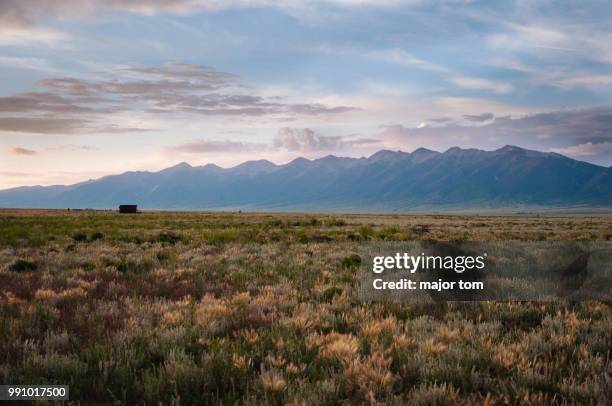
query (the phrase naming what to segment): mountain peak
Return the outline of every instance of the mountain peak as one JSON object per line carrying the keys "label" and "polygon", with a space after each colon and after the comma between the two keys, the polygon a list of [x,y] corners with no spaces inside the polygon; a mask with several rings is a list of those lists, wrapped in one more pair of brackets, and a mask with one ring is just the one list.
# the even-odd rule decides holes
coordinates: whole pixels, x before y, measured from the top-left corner
{"label": "mountain peak", "polygon": [[422,148],[418,148],[412,152],[411,157],[412,157],[412,161],[416,163],[420,163],[430,158],[439,154],[439,152],[431,150],[421,147]]}
{"label": "mountain peak", "polygon": [[526,156],[524,157],[539,158],[561,158],[559,157],[567,158],[562,155],[552,152],[545,152],[523,148],[517,146],[511,145],[505,145],[505,146],[495,151],[495,153],[508,154],[519,157]]}
{"label": "mountain peak", "polygon": [[162,170],[159,172],[163,172],[166,173],[179,171],[193,169],[191,165],[186,162],[180,162],[180,163]]}
{"label": "mountain peak", "polygon": [[276,166],[275,164],[267,160],[263,159],[259,160],[254,160],[246,161],[232,168],[247,167],[255,167],[259,168],[264,167],[271,167]]}
{"label": "mountain peak", "polygon": [[503,147],[495,151],[498,152],[521,152],[526,151],[526,150],[517,146],[511,145],[508,144]]}
{"label": "mountain peak", "polygon": [[408,153],[400,151],[395,151],[383,149],[375,153],[367,159],[374,162],[381,161],[394,160],[409,155]]}
{"label": "mountain peak", "polygon": [[305,165],[306,164],[312,161],[302,157],[298,157],[288,163],[287,166]]}
{"label": "mountain peak", "polygon": [[436,153],[438,152],[422,147],[420,147],[416,149],[411,153],[413,154],[418,153],[416,154],[429,153]]}
{"label": "mountain peak", "polygon": [[259,160],[253,160],[244,162],[229,169],[234,173],[243,172],[247,172],[253,174],[264,172],[268,172],[277,167],[274,163],[264,159]]}
{"label": "mountain peak", "polygon": [[213,170],[222,170],[224,169],[217,165],[212,163],[209,163],[205,165],[200,167],[200,168],[204,169]]}
{"label": "mountain peak", "polygon": [[451,154],[458,153],[462,151],[465,151],[461,148],[456,146],[450,148],[443,153],[447,154]]}

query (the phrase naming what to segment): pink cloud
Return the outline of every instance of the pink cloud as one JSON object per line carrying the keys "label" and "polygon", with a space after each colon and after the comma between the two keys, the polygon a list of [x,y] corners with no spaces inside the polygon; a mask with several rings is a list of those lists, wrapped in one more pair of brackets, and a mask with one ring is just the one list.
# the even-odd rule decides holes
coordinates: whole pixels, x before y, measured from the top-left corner
{"label": "pink cloud", "polygon": [[33,155],[37,154],[37,152],[33,150],[20,147],[11,147],[7,149],[8,153],[16,155]]}

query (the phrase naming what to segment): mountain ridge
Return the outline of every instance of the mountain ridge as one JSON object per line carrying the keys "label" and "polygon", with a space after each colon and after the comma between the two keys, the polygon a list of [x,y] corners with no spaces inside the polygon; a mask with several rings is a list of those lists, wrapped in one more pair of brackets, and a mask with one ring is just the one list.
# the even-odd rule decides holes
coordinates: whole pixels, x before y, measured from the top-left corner
{"label": "mountain ridge", "polygon": [[0,190],[0,207],[64,208],[69,207],[113,208],[122,203],[133,203],[149,209],[215,209],[276,210],[342,210],[409,211],[416,208],[428,208],[435,210],[457,207],[469,208],[525,206],[573,207],[612,207],[612,169],[572,159],[556,153],[542,152],[507,145],[496,150],[487,151],[454,147],[442,152],[419,148],[412,152],[381,150],[367,157],[353,158],[331,155],[311,160],[299,157],[284,165],[278,165],[266,160],[247,161],[228,169],[212,164],[193,166],[185,162],[154,172],[149,171],[125,172],[71,185],[35,186]]}

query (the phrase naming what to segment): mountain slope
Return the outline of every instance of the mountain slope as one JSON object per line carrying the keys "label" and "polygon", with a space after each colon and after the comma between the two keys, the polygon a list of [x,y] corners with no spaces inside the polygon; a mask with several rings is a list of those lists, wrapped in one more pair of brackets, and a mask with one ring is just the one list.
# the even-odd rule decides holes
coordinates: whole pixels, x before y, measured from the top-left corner
{"label": "mountain slope", "polygon": [[183,163],[158,172],[128,172],[70,186],[26,187],[0,191],[0,207],[48,207],[55,208],[76,207],[113,208],[122,203],[135,203],[144,208],[171,209],[320,210],[386,211],[420,209],[492,208],[499,207],[534,206],[568,207],[573,206],[612,207],[612,169],[574,160],[555,153],[545,153],[507,146],[494,151],[453,148],[441,153],[420,148],[412,153],[382,150],[367,158],[343,158],[330,155],[316,160],[298,158],[285,165],[277,165],[265,160],[247,162],[226,170],[212,164],[196,167]]}

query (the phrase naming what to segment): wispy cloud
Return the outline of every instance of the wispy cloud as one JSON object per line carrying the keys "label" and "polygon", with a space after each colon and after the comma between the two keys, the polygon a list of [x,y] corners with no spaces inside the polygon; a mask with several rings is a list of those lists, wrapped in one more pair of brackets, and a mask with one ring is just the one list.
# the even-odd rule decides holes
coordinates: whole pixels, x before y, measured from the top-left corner
{"label": "wispy cloud", "polygon": [[33,150],[21,147],[18,147],[14,146],[16,147],[11,147],[7,149],[7,152],[14,155],[24,155],[28,156],[37,154],[37,152]]}
{"label": "wispy cloud", "polygon": [[224,140],[212,140],[200,139],[173,146],[167,149],[172,152],[195,154],[233,153],[256,152],[266,151],[271,152],[282,151],[306,153],[327,152],[329,153],[348,149],[380,144],[380,140],[373,138],[369,138],[349,136],[332,136],[322,134],[309,128],[280,128],[270,143]]}
{"label": "wispy cloud", "polygon": [[71,77],[49,78],[37,81],[38,90],[0,98],[0,113],[7,113],[0,120],[0,130],[39,133],[110,133],[143,131],[151,129],[146,127],[128,127],[113,122],[114,114],[136,111],[152,114],[184,114],[208,116],[247,117],[274,116],[280,118],[337,114],[356,110],[349,106],[330,106],[319,103],[301,102],[286,102],[279,96],[259,96],[255,88],[247,88],[237,76],[201,65],[170,63],[162,67],[149,67],[133,66],[116,69],[113,80],[87,80]]}
{"label": "wispy cloud", "polygon": [[86,145],[65,144],[63,145],[59,145],[51,147],[47,147],[46,150],[51,151],[68,151],[77,152],[92,151],[97,150],[97,148],[92,146]]}
{"label": "wispy cloud", "polygon": [[33,57],[22,57],[4,56],[0,56],[0,65],[13,68],[26,69],[45,71],[49,71],[53,69],[48,62],[44,59]]}
{"label": "wispy cloud", "polygon": [[474,77],[453,77],[449,80],[456,85],[465,89],[490,91],[494,93],[508,93],[513,90],[513,86],[509,83],[504,82],[500,81]]}
{"label": "wispy cloud", "polygon": [[608,142],[607,141],[598,143],[588,142],[576,145],[569,146],[564,148],[550,148],[551,151],[566,155],[577,157],[591,157],[599,155],[612,155],[612,141]]}
{"label": "wispy cloud", "polygon": [[203,12],[211,12],[233,8],[272,7],[293,10],[318,8],[322,5],[332,5],[348,7],[366,7],[370,6],[385,7],[403,5],[419,4],[423,0],[297,0],[285,1],[263,0],[133,0],[124,1],[116,0],[57,0],[46,2],[41,2],[30,0],[3,0],[0,4],[0,20],[13,25],[28,25],[45,16],[62,17],[77,17],[101,11],[121,11],[149,15],[164,13],[183,14],[189,14]]}
{"label": "wispy cloud", "polygon": [[266,144],[233,141],[227,140],[212,140],[200,139],[180,144],[169,148],[169,152],[177,152],[189,154],[200,154],[223,153],[235,153],[259,151],[266,149]]}
{"label": "wispy cloud", "polygon": [[612,52],[606,45],[611,37],[611,33],[596,26],[572,23],[568,24],[549,22],[542,22],[542,17],[536,16],[530,24],[511,22],[502,23],[506,30],[489,36],[487,41],[490,46],[500,49],[510,49],[521,52],[533,54],[545,52],[550,52],[557,56],[566,55],[571,58],[584,58],[589,60],[610,63],[612,62]]}
{"label": "wispy cloud", "polygon": [[401,49],[393,48],[395,49],[390,49],[366,52],[363,54],[373,59],[407,67],[418,68],[429,71],[432,71],[444,73],[449,73],[452,71],[444,66],[426,61],[415,56]]}
{"label": "wispy cloud", "polygon": [[48,19],[65,20],[89,17],[102,14],[127,13],[151,16],[163,14],[178,15],[189,15],[213,12],[230,9],[267,7],[281,9],[299,18],[311,15],[317,10],[326,6],[347,7],[384,7],[415,4],[419,4],[421,0],[295,0],[289,1],[255,0],[132,0],[125,1],[115,0],[60,0],[46,1],[24,0],[2,0],[0,4],[0,45],[26,45],[39,44],[51,46],[74,39],[69,33],[42,26]]}
{"label": "wispy cloud", "polygon": [[557,84],[565,86],[570,86],[583,87],[583,86],[595,88],[595,89],[600,88],[600,86],[612,86],[612,75],[584,74],[569,74],[564,77],[560,78],[556,81]]}
{"label": "wispy cloud", "polygon": [[324,135],[316,132],[308,128],[299,129],[291,128],[281,128],[278,133],[272,144],[274,148],[297,152],[334,151],[349,147],[360,147],[366,145],[379,143],[381,141],[370,138],[360,138]]}
{"label": "wispy cloud", "polygon": [[5,131],[25,133],[54,134],[72,134],[81,132],[90,122],[78,119],[68,119],[48,117],[29,118],[25,117],[0,117],[0,131]]}
{"label": "wispy cloud", "polygon": [[485,148],[497,148],[506,144],[512,144],[539,150],[548,150],[566,154],[571,157],[580,158],[589,157],[589,161],[605,165],[612,165],[612,107],[547,112],[517,117],[491,117],[489,112],[468,117],[493,119],[483,124],[477,121],[477,125],[461,125],[454,121],[440,126],[417,128],[408,128],[401,125],[390,125],[379,135],[387,146],[408,149],[424,146],[440,150],[455,146]]}
{"label": "wispy cloud", "polygon": [[32,173],[13,171],[0,171],[0,176],[12,178],[27,178],[32,176]]}
{"label": "wispy cloud", "polygon": [[106,124],[98,121],[74,118],[56,118],[52,116],[43,116],[41,117],[0,117],[0,131],[23,133],[46,134],[57,134],[61,135],[68,134],[88,134],[97,133],[116,134],[141,132],[150,130],[144,128],[119,126],[111,124]]}
{"label": "wispy cloud", "polygon": [[[60,43],[64,43],[70,40],[71,38],[70,34],[54,29],[42,27],[22,27],[0,26],[0,45],[5,46],[44,45],[42,46],[54,47]],[[2,19],[0,19],[0,24],[2,23]]]}
{"label": "wispy cloud", "polygon": [[485,113],[477,115],[463,115],[463,119],[473,122],[478,122],[480,123],[492,120],[494,117],[493,113],[487,112],[489,113]]}

